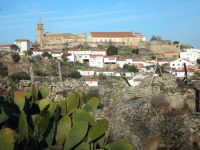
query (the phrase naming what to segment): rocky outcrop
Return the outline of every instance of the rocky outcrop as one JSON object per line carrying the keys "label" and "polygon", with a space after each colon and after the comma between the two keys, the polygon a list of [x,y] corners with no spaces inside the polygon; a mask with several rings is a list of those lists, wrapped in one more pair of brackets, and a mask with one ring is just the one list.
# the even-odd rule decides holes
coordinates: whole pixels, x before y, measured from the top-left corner
{"label": "rocky outcrop", "polygon": [[122,101],[117,104],[111,108],[110,109],[110,116],[109,114],[110,123],[109,128],[111,132],[110,137],[111,135],[111,141],[113,142],[118,141],[124,138],[128,138],[131,143],[134,147],[134,150],[156,150],[159,145],[162,138],[162,131],[160,126],[161,122],[164,118],[158,114],[149,102],[143,98],[139,98],[132,100]]}

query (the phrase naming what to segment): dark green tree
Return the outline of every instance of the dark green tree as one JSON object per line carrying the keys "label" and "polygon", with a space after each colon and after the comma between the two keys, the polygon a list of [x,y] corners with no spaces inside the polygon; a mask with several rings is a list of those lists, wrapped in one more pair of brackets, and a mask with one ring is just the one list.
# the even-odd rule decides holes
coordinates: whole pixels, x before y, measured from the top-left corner
{"label": "dark green tree", "polygon": [[8,74],[8,67],[6,66],[1,62],[0,63],[0,76],[2,77],[6,77]]}
{"label": "dark green tree", "polygon": [[132,53],[139,54],[139,49],[134,49],[133,48]]}
{"label": "dark green tree", "polygon": [[67,61],[68,59],[66,54],[64,54],[61,56],[63,61]]}
{"label": "dark green tree", "polygon": [[127,71],[129,66],[127,65],[129,64],[124,64],[123,67],[123,69]]}
{"label": "dark green tree", "polygon": [[76,70],[72,71],[71,71],[69,75],[71,78],[75,78],[79,79],[81,77],[80,72],[79,72]]}
{"label": "dark green tree", "polygon": [[12,54],[11,56],[13,60],[15,63],[19,62],[20,58],[19,54]]}
{"label": "dark green tree", "polygon": [[43,58],[48,57],[49,53],[47,52],[43,52],[42,55]]}
{"label": "dark green tree", "polygon": [[16,44],[12,44],[11,47],[11,49],[17,51],[18,47],[19,48]]}
{"label": "dark green tree", "polygon": [[116,47],[113,45],[111,45],[106,51],[106,52],[108,56],[113,55],[117,55],[118,53],[118,47]]}
{"label": "dark green tree", "polygon": [[200,59],[197,59],[197,63],[200,64]]}
{"label": "dark green tree", "polygon": [[179,44],[181,42],[175,41],[174,40],[173,44]]}
{"label": "dark green tree", "polygon": [[133,65],[131,66],[129,66],[128,71],[130,72],[134,72],[135,73],[140,71]]}
{"label": "dark green tree", "polygon": [[152,59],[156,59],[156,55],[155,57],[153,54]]}
{"label": "dark green tree", "polygon": [[30,50],[29,50],[25,52],[27,55],[32,55],[34,53]]}
{"label": "dark green tree", "polygon": [[48,59],[51,59],[52,57],[52,55],[50,54],[48,54]]}
{"label": "dark green tree", "polygon": [[151,40],[162,40],[162,37],[161,36],[157,36],[153,35],[151,38]]}

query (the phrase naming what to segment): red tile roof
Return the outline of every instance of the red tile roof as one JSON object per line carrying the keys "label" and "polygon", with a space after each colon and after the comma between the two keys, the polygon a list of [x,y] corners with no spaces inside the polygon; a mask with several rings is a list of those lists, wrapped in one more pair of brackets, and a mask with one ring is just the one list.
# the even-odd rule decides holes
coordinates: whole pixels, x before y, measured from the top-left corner
{"label": "red tile roof", "polygon": [[71,50],[67,50],[70,51],[81,51],[78,49],[69,49]]}
{"label": "red tile roof", "polygon": [[27,39],[17,39],[14,41],[30,41]]}
{"label": "red tile roof", "polygon": [[185,72],[185,70],[175,70],[177,71],[172,71],[175,72]]}
{"label": "red tile roof", "polygon": [[106,51],[108,49],[99,49],[96,51]]}
{"label": "red tile roof", "polygon": [[116,58],[116,56],[104,56],[104,58]]}
{"label": "red tile roof", "polygon": [[11,47],[11,45],[0,45],[0,47]]}
{"label": "red tile roof", "polygon": [[132,57],[123,57],[126,59],[132,59]]}
{"label": "red tile roof", "polygon": [[97,57],[102,56],[103,58],[103,55],[101,54],[93,54],[89,56],[92,57]]}

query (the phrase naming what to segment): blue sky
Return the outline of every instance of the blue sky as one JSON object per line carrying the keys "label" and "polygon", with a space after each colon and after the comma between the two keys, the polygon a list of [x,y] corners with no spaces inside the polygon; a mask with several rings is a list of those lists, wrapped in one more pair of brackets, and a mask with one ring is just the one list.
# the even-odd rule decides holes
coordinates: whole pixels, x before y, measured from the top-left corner
{"label": "blue sky", "polygon": [[147,40],[150,40],[152,35],[160,35],[163,40],[168,40],[179,41],[183,44],[190,44],[197,48],[200,48],[200,0],[146,0],[126,0],[122,1],[118,0],[103,0],[99,1],[81,0],[72,1],[64,0],[31,0],[5,0],[0,2],[1,9],[0,16],[0,44],[10,44],[14,43],[14,40],[22,38],[29,39],[34,43],[36,40],[36,25],[41,17],[42,24],[44,22],[45,33],[49,30],[52,34],[61,33],[80,33],[96,31],[133,31],[142,33],[146,35]]}

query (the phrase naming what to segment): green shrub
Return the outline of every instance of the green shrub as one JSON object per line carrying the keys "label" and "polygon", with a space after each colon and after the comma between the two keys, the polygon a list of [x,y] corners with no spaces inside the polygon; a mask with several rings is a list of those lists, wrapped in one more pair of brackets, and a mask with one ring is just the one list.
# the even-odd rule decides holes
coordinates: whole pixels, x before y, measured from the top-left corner
{"label": "green shrub", "polygon": [[88,103],[87,102],[90,98],[95,97],[99,98],[98,89],[89,88],[89,89],[86,93],[85,89],[82,93],[82,97],[81,98],[84,103]]}
{"label": "green shrub", "polygon": [[40,56],[39,54],[33,57],[33,59],[37,62],[41,62],[42,60],[41,54]]}
{"label": "green shrub", "polygon": [[15,80],[29,80],[30,78],[30,77],[27,73],[22,71],[23,72],[16,72],[10,75],[9,76],[10,79]]}
{"label": "green shrub", "polygon": [[8,74],[8,67],[1,62],[0,63],[0,76],[2,77],[6,77]]}
{"label": "green shrub", "polygon": [[72,70],[69,74],[70,77],[73,78],[79,79],[81,77],[80,72],[79,72],[75,70],[73,72]]}
{"label": "green shrub", "polygon": [[34,53],[30,50],[29,50],[25,52],[27,55],[32,55]]}
{"label": "green shrub", "polygon": [[42,55],[43,58],[48,57],[49,53],[47,52],[43,52]]}
{"label": "green shrub", "polygon": [[184,104],[183,105],[183,109],[188,109],[189,107],[190,106],[186,103]]}
{"label": "green shrub", "polygon": [[28,58],[28,59],[30,63],[34,63],[36,61],[34,59],[30,58]]}
{"label": "green shrub", "polygon": [[48,54],[48,59],[51,59],[52,57],[52,55],[50,54]]}
{"label": "green shrub", "polygon": [[19,62],[20,58],[19,54],[12,54],[11,56],[13,60],[15,63]]}
{"label": "green shrub", "polygon": [[34,74],[37,76],[45,76],[49,75],[45,72],[39,69],[38,70],[34,70]]}

